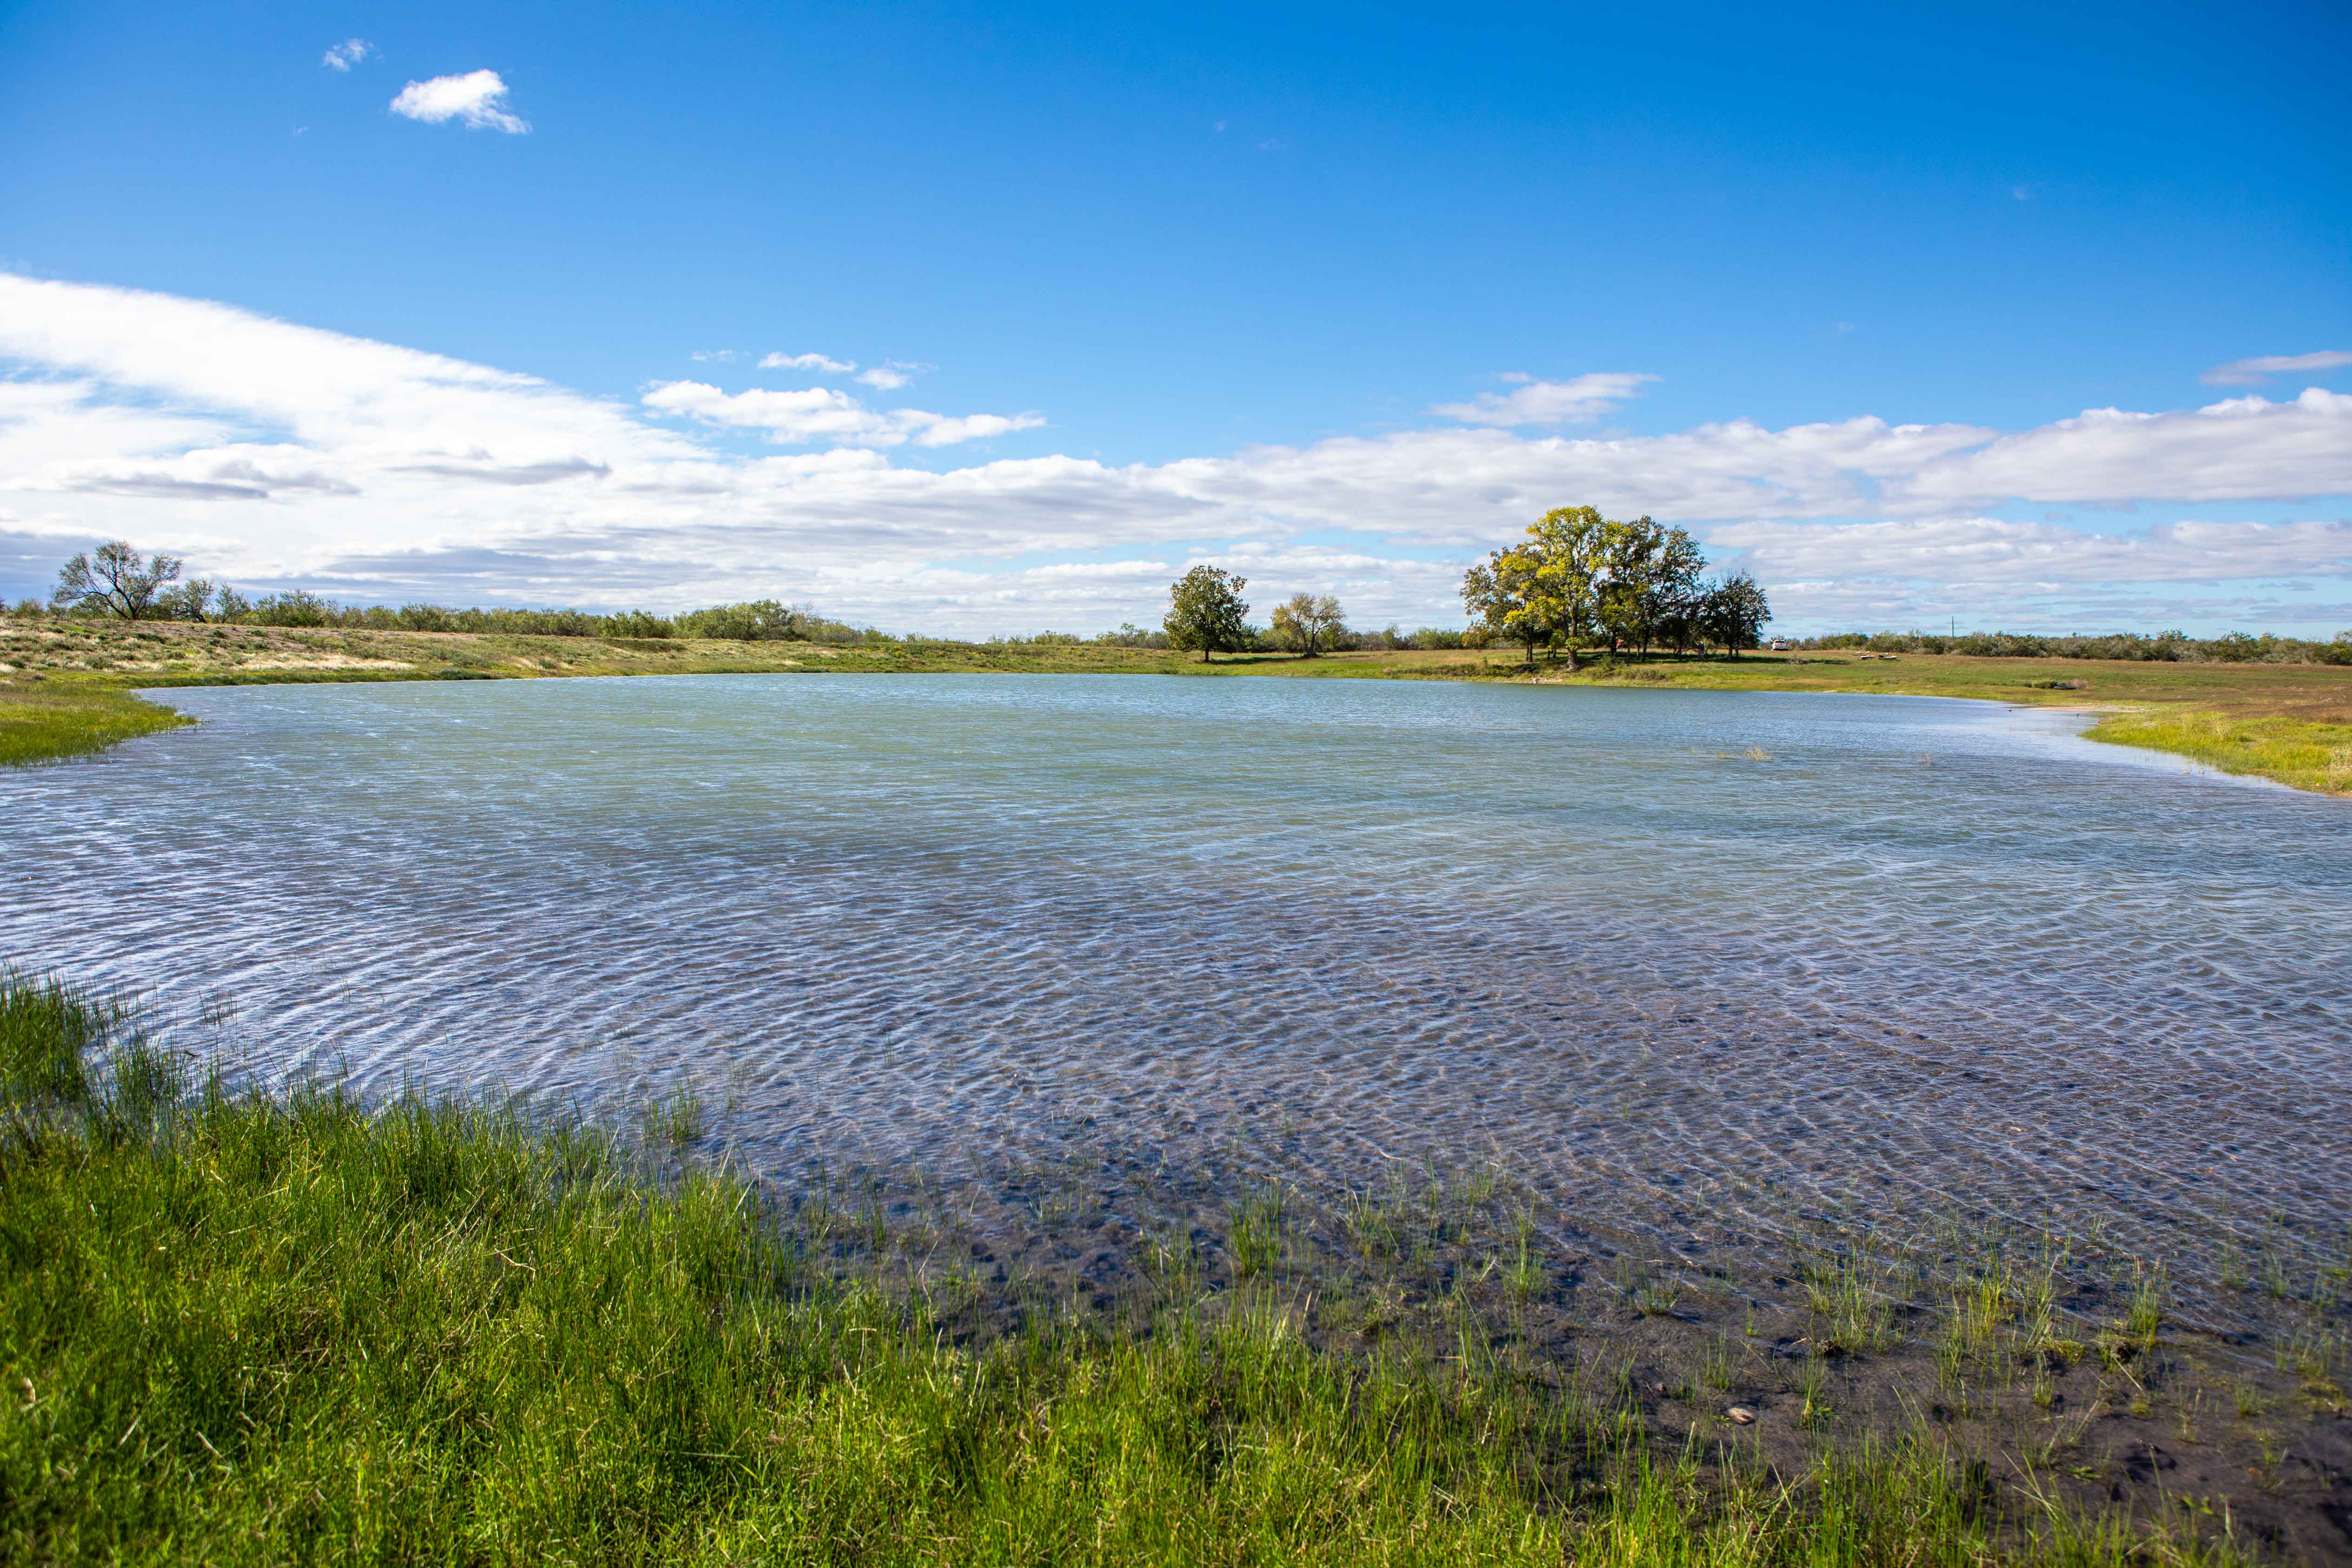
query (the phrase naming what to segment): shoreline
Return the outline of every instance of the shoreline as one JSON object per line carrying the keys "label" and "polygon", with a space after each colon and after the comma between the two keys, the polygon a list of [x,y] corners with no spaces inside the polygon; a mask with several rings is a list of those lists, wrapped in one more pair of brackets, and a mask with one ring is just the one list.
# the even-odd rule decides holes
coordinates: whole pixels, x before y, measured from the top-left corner
{"label": "shoreline", "polygon": [[[2352,798],[2352,668],[2316,665],[2189,664],[1935,655],[1748,654],[1740,658],[1591,661],[1572,674],[1556,668],[1528,673],[1516,649],[1350,651],[1307,658],[1286,654],[1235,654],[1205,665],[1187,655],[1119,645],[910,639],[849,646],[232,626],[188,623],[0,623],[0,764],[59,760],[187,722],[163,704],[135,695],[189,686],[696,674],[1131,673],[1222,679],[1405,679],[1647,689],[1807,691],[1942,698],[2100,714],[2083,734],[2095,742],[2179,755],[2224,773],[2254,776],[2323,797]],[[2082,680],[2097,697],[2053,686],[2054,678]]]}

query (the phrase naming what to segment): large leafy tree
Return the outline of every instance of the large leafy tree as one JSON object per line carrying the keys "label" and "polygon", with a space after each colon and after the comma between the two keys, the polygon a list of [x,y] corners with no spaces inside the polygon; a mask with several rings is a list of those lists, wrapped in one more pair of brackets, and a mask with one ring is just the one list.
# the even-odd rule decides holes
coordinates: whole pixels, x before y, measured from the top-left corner
{"label": "large leafy tree", "polygon": [[1300,593],[1274,610],[1270,626],[1277,639],[1307,658],[1314,658],[1326,648],[1332,647],[1345,629],[1344,615],[1338,600],[1332,595],[1317,596]]}
{"label": "large leafy tree", "polygon": [[1574,646],[1582,643],[1602,627],[1602,595],[1625,524],[1607,520],[1594,507],[1556,508],[1529,528],[1530,541],[1538,543],[1546,558],[1546,574],[1561,615],[1559,629]]}
{"label": "large leafy tree", "polygon": [[182,559],[159,552],[145,558],[125,541],[103,542],[96,551],[76,554],[62,566],[51,602],[59,608],[136,620],[170,613],[158,602],[165,584],[180,577]]}
{"label": "large leafy tree", "polygon": [[1533,668],[1536,647],[1554,636],[1559,621],[1558,610],[1545,589],[1538,553],[1524,544],[1492,552],[1487,562],[1473,565],[1466,571],[1461,591],[1466,608],[1492,636],[1525,644],[1529,668]]}
{"label": "large leafy tree", "polygon": [[1602,518],[1595,508],[1557,508],[1529,526],[1525,540],[1496,552],[1465,574],[1462,592],[1465,605],[1491,635],[1524,644],[1532,668],[1537,647],[1564,638],[1576,643],[1600,626],[1600,590],[1605,580],[1614,531],[1623,527]]}
{"label": "large leafy tree", "polygon": [[1644,655],[1658,640],[1687,639],[1682,626],[1697,597],[1699,575],[1706,562],[1696,540],[1682,528],[1666,528],[1645,516],[1622,523],[1610,523],[1605,578],[1596,595],[1602,629],[1619,642],[1638,647]]}
{"label": "large leafy tree", "polygon": [[1245,618],[1249,605],[1239,597],[1247,579],[1203,563],[1192,568],[1171,587],[1171,606],[1163,625],[1171,647],[1200,651],[1205,664],[1215,651],[1239,651],[1249,645],[1250,636]]}
{"label": "large leafy tree", "polygon": [[1766,592],[1745,570],[1718,578],[1706,584],[1700,595],[1695,618],[1703,638],[1722,645],[1735,658],[1740,649],[1756,647],[1760,642],[1760,629],[1770,618]]}
{"label": "large leafy tree", "polygon": [[1598,636],[1646,651],[1662,638],[1684,647],[1695,630],[1705,557],[1696,540],[1684,529],[1664,527],[1645,515],[1627,522],[1607,519],[1592,507],[1556,508],[1529,526],[1525,538],[1467,572],[1462,587],[1465,605],[1490,635],[1526,645],[1531,668],[1537,646],[1566,641],[1572,649]]}

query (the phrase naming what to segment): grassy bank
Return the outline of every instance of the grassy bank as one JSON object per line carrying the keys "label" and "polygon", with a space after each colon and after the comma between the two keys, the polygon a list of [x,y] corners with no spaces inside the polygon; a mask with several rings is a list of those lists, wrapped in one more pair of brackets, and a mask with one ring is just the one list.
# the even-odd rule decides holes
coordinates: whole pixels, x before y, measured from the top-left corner
{"label": "grassy bank", "polygon": [[96,682],[58,683],[22,687],[0,686],[0,765],[47,761],[98,752],[124,740],[175,727],[189,721],[171,710],[143,700],[119,688]]}
{"label": "grassy bank", "polygon": [[[104,622],[0,622],[0,761],[71,754],[178,721],[121,695],[126,688],[300,680],[362,680],[698,673],[1150,673],[1321,679],[1530,679],[1518,649],[1353,652],[1307,659],[1282,654],[1224,655],[1208,666],[1185,654],[1099,643],[972,643],[913,638],[846,647],[688,638],[624,638]],[[1715,658],[1585,661],[1574,674],[1548,662],[1531,679],[1551,683],[1921,695],[2102,710],[2092,738],[2168,752],[2319,793],[2352,795],[2352,666],[1882,655],[1838,651]]]}
{"label": "grassy bank", "polygon": [[[1916,1425],[1776,1463],[1731,1424],[1660,1425],[1632,1382],[1547,1379],[1465,1337],[1449,1355],[1338,1353],[1316,1340],[1313,1290],[1246,1279],[1217,1290],[1177,1254],[1108,1314],[1030,1299],[1001,1331],[982,1331],[967,1276],[845,1278],[838,1254],[783,1195],[598,1132],[411,1098],[370,1110],[329,1089],[268,1098],[191,1080],[179,1058],[142,1040],[131,1015],[50,984],[0,982],[0,1551],[17,1562],[487,1562],[1971,1563],[2238,1561],[2224,1518],[2088,1519]],[[646,1121],[648,1140],[691,1141],[688,1107]]]}
{"label": "grassy bank", "polygon": [[2352,796],[2352,722],[2327,722],[2278,716],[2243,716],[2218,710],[2146,711],[2106,715],[2088,732],[2094,740],[2173,752],[2228,773],[2259,776],[2314,793]]}

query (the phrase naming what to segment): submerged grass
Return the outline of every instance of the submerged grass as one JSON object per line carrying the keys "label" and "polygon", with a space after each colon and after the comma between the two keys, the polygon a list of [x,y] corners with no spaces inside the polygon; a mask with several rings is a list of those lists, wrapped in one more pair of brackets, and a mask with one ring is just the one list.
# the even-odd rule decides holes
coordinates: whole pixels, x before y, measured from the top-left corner
{"label": "submerged grass", "polygon": [[[0,1556],[21,1562],[489,1562],[1965,1563],[2222,1561],[2232,1549],[1995,1497],[1985,1467],[1920,1434],[1822,1452],[1798,1472],[1779,1471],[1734,1440],[1647,1432],[1623,1393],[1517,1377],[1468,1339],[1450,1361],[1334,1354],[1305,1332],[1311,1303],[1271,1283],[1206,1291],[1194,1244],[1169,1237],[1150,1295],[1108,1320],[1038,1310],[993,1336],[958,1329],[959,1273],[908,1289],[838,1278],[805,1213],[729,1173],[667,1162],[596,1131],[412,1096],[369,1107],[332,1087],[236,1093],[141,1037],[134,1015],[49,982],[0,977]],[[1241,1213],[1268,1268],[1296,1219],[1281,1189],[1262,1189]],[[672,1143],[700,1120],[672,1100],[643,1131]]]}

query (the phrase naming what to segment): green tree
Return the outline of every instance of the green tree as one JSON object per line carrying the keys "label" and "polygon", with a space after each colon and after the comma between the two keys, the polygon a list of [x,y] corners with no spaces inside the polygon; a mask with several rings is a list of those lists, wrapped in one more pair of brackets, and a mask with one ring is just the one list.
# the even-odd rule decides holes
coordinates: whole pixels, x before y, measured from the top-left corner
{"label": "green tree", "polygon": [[1469,567],[1460,589],[1465,606],[1488,634],[1526,646],[1528,665],[1532,669],[1538,643],[1549,639],[1558,622],[1543,592],[1536,552],[1523,545],[1492,552],[1487,562]]}
{"label": "green tree", "polygon": [[107,614],[129,620],[154,617],[159,612],[158,598],[165,584],[178,578],[184,563],[180,558],[160,553],[144,558],[125,541],[103,542],[96,551],[76,554],[62,566],[51,602],[59,608],[91,614]]}
{"label": "green tree", "polygon": [[1530,668],[1534,667],[1536,648],[1564,637],[1579,642],[1600,625],[1598,593],[1606,573],[1612,531],[1623,527],[1603,519],[1595,508],[1557,508],[1528,527],[1526,538],[1466,572],[1462,590],[1465,605],[1490,634],[1525,645]]}
{"label": "green tree", "polygon": [[1626,525],[1603,518],[1595,507],[1585,507],[1554,509],[1529,529],[1531,538],[1540,542],[1547,558],[1547,573],[1553,584],[1552,593],[1561,611],[1560,629],[1574,646],[1602,630],[1602,595],[1612,560]]}
{"label": "green tree", "polygon": [[1718,578],[1704,586],[1695,617],[1702,637],[1723,646],[1736,658],[1740,649],[1757,647],[1761,628],[1770,618],[1766,591],[1745,570]]}
{"label": "green tree", "polygon": [[1274,610],[1270,627],[1275,639],[1310,659],[1333,645],[1345,629],[1344,615],[1337,598],[1331,595],[1317,596],[1300,593]]}
{"label": "green tree", "polygon": [[157,612],[168,618],[202,623],[215,618],[215,601],[223,589],[221,585],[205,579],[195,579],[185,582],[160,595],[155,601]]}
{"label": "green tree", "polygon": [[1604,580],[1597,594],[1602,629],[1617,640],[1638,647],[1644,656],[1658,640],[1687,640],[1687,631],[1675,624],[1687,616],[1698,595],[1698,576],[1706,563],[1696,540],[1683,528],[1665,528],[1645,515],[1628,522],[1605,524],[1608,556]]}
{"label": "green tree", "polygon": [[1238,651],[1249,646],[1250,634],[1244,619],[1249,606],[1239,596],[1247,580],[1213,566],[1203,564],[1193,567],[1171,587],[1171,606],[1163,625],[1171,648],[1199,650],[1205,664],[1215,651]]}

